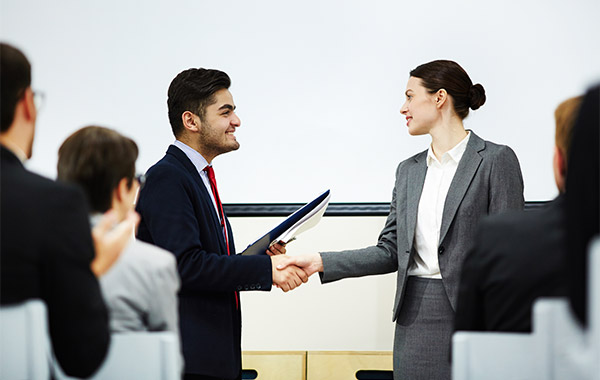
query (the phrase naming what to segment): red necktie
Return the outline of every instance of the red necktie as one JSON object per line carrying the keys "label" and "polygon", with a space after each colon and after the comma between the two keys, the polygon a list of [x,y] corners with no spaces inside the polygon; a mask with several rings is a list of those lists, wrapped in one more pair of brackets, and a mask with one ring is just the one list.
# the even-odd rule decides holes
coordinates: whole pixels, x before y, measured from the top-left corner
{"label": "red necktie", "polygon": [[[223,209],[218,192],[217,187],[215,174],[212,166],[208,165],[203,170],[207,173],[211,187],[212,192],[216,203],[219,215],[220,223],[224,234],[228,257],[230,254],[230,252],[228,240],[228,236]],[[239,293],[235,292],[236,308],[239,308],[239,303],[238,294]]]}

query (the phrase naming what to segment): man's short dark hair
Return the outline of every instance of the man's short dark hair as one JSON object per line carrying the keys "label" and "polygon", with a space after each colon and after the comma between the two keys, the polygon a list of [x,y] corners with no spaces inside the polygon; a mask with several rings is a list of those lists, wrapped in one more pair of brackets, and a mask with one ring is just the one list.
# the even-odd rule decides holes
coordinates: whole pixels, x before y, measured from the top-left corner
{"label": "man's short dark hair", "polygon": [[171,83],[168,90],[168,100],[167,100],[169,120],[174,134],[176,138],[180,136],[184,129],[181,115],[186,111],[189,111],[199,116],[201,120],[204,120],[206,107],[212,104],[216,101],[214,94],[221,89],[228,89],[231,84],[229,76],[225,73],[219,70],[198,68],[199,69],[188,69],[178,74]]}
{"label": "man's short dark hair", "polygon": [[88,126],[77,131],[67,138],[59,148],[58,171],[58,179],[79,185],[84,191],[88,200],[92,212],[105,212],[111,208],[113,191],[118,187],[120,181],[124,178],[128,178],[128,186],[132,185],[135,175],[135,164],[138,154],[138,147],[132,139],[126,137],[111,129],[95,126]]}
{"label": "man's short dark hair", "polygon": [[0,105],[1,119],[0,132],[6,132],[12,124],[14,119],[16,105],[24,94],[26,89],[30,87],[31,83],[31,65],[23,53],[15,47],[5,43],[0,43],[0,86],[1,90],[0,95]]}

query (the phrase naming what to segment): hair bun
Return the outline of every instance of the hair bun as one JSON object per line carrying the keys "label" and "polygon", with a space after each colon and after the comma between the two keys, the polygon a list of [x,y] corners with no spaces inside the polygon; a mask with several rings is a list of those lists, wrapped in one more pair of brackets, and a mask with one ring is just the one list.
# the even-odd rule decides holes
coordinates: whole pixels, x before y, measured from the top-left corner
{"label": "hair bun", "polygon": [[478,83],[470,87],[469,92],[470,107],[472,110],[476,110],[484,104],[486,100],[485,90],[481,84]]}

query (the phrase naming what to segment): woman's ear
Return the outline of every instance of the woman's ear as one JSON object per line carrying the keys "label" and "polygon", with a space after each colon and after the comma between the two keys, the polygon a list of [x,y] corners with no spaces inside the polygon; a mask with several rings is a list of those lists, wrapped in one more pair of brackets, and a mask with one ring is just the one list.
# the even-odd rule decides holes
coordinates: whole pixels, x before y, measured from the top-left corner
{"label": "woman's ear", "polygon": [[446,103],[448,96],[448,94],[446,90],[444,89],[439,89],[435,94],[436,107],[440,108]]}

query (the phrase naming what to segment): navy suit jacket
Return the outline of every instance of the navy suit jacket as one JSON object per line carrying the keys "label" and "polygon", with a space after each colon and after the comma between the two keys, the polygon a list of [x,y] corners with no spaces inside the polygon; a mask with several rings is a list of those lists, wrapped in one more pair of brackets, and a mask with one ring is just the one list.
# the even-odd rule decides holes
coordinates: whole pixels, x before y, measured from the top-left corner
{"label": "navy suit jacket", "polygon": [[145,185],[140,194],[137,206],[141,219],[138,231],[138,238],[172,252],[176,256],[181,282],[179,298],[180,328],[186,373],[226,378],[237,378],[241,371],[241,317],[240,308],[236,307],[235,292],[243,290],[270,290],[272,285],[272,271],[270,257],[265,255],[255,256],[244,256],[236,255],[231,227],[226,217],[231,256],[228,255],[221,225],[209,194],[196,168],[182,150],[171,145],[162,159],[147,171]]}

